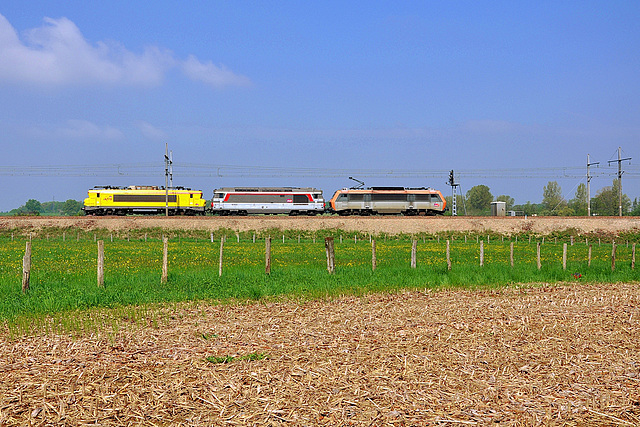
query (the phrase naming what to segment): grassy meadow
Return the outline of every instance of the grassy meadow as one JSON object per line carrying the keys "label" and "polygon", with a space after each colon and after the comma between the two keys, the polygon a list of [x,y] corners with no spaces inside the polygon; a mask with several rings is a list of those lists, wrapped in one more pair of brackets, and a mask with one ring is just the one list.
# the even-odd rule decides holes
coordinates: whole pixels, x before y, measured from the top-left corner
{"label": "grassy meadow", "polygon": [[[105,232],[101,234],[74,232],[42,234],[32,239],[32,270],[29,290],[23,294],[21,288],[23,258],[27,236],[0,235],[0,322],[12,323],[93,308],[119,308],[158,303],[205,300],[236,301],[271,299],[281,296],[306,299],[384,291],[449,287],[502,286],[515,283],[582,282],[634,282],[640,279],[639,269],[631,270],[632,244],[623,242],[617,246],[615,272],[611,270],[611,243],[592,240],[592,264],[587,266],[588,246],[584,239],[568,246],[567,269],[562,269],[563,243],[570,239],[549,237],[541,246],[541,270],[536,267],[536,243],[543,239],[520,236],[518,241],[498,236],[376,236],[377,269],[372,271],[370,237],[335,230],[314,237],[286,231],[284,244],[281,232],[271,232],[271,275],[265,275],[265,237],[249,233],[236,234],[228,231],[217,231],[212,244],[209,235],[196,236],[187,234],[170,236],[168,254],[169,275],[167,283],[161,283],[162,249],[161,233],[155,232],[113,236]],[[323,236],[331,234],[335,240],[335,275],[328,274]],[[105,286],[97,286],[97,246],[95,239],[104,240],[105,264]],[[410,268],[411,238],[417,239],[417,269]],[[221,234],[226,234],[223,256],[223,275],[218,275]],[[452,239],[450,246],[452,269],[447,268],[445,238]],[[510,264],[510,242],[514,242],[514,268]],[[484,247],[484,267],[479,263],[481,239]]]}

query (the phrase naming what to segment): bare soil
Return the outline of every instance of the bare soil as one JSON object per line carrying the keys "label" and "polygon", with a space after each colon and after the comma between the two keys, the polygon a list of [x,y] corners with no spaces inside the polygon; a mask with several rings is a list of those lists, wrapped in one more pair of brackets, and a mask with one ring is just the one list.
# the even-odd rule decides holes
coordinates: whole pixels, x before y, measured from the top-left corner
{"label": "bare soil", "polygon": [[597,233],[615,235],[621,232],[640,232],[640,217],[448,217],[412,217],[392,216],[370,217],[350,217],[328,216],[306,217],[268,216],[228,217],[138,217],[0,217],[0,229],[40,230],[47,227],[66,228],[76,228],[85,230],[106,229],[114,231],[156,228],[183,230],[215,230],[223,228],[241,231],[276,229],[291,229],[312,231],[326,229],[339,229],[347,231],[359,231],[373,234],[382,233],[433,233],[449,231],[456,232],[491,232],[507,235],[518,233],[529,233],[545,235],[558,231],[575,230],[579,233]]}
{"label": "bare soil", "polygon": [[[387,294],[342,298],[330,301],[260,303],[230,306],[194,303],[163,310],[158,325],[133,323],[109,335],[105,333],[77,338],[47,335],[11,341],[0,337],[0,425],[328,425],[424,426],[429,425],[621,425],[640,425],[640,287],[636,284],[576,285],[472,291],[452,290]],[[230,363],[212,363],[205,359],[210,356],[236,356]],[[265,360],[237,360],[252,354],[269,355]]]}

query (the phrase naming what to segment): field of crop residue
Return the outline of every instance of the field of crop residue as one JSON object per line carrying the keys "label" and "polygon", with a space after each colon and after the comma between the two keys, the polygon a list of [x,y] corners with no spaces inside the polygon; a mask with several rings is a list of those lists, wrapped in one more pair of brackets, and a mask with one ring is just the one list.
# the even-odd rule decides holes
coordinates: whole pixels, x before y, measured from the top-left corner
{"label": "field of crop residue", "polygon": [[148,319],[131,319],[111,329],[73,337],[54,335],[0,338],[0,425],[129,425],[482,425],[486,424],[513,425],[640,425],[640,289],[638,284],[573,284],[560,286],[550,285],[483,290],[416,291],[300,302],[292,301],[230,305],[183,303],[150,310]]}

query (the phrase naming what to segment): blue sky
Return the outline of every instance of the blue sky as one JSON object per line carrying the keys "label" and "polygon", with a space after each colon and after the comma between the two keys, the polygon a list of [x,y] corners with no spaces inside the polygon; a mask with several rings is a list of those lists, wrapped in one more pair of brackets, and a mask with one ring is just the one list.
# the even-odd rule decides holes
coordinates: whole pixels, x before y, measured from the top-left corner
{"label": "blue sky", "polygon": [[[640,1],[513,1],[297,2],[159,2],[7,1],[0,5],[0,164],[0,211],[18,207],[31,197],[44,201],[85,198],[87,189],[96,185],[164,184],[162,159],[167,142],[176,162],[174,184],[202,189],[208,197],[217,186],[252,185],[318,186],[328,194],[349,184],[348,175],[360,176],[369,185],[433,186],[448,194],[446,170],[459,172],[463,192],[478,184],[487,184],[494,195],[509,194],[519,203],[540,201],[544,184],[557,180],[569,199],[585,173],[586,155],[603,166],[616,158],[619,145],[632,162],[624,164],[623,189],[633,200],[640,192],[640,78]],[[611,183],[612,168],[593,169],[592,194]],[[102,173],[105,165],[122,165],[121,173]],[[231,173],[220,165],[242,165],[244,172]],[[158,166],[152,173],[135,172],[150,164]],[[252,167],[266,178],[249,177]],[[64,174],[50,168],[71,165]],[[25,176],[15,176],[18,170],[31,171]]]}

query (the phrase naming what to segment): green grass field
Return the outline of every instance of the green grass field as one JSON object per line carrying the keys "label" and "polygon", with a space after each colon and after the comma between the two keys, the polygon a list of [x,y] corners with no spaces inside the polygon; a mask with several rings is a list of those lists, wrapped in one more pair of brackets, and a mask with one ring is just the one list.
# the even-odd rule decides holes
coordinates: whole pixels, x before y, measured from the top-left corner
{"label": "green grass field", "polygon": [[484,237],[484,267],[479,265],[480,250],[476,238],[465,241],[459,237],[451,242],[452,271],[447,271],[445,239],[418,240],[416,269],[410,267],[411,240],[407,237],[377,239],[377,270],[372,272],[370,240],[361,237],[356,243],[352,234],[339,241],[340,232],[335,235],[336,273],[331,275],[327,273],[324,241],[320,237],[314,243],[308,236],[300,241],[291,234],[283,244],[281,238],[272,238],[272,273],[265,275],[265,243],[259,238],[254,244],[250,235],[244,235],[238,244],[234,234],[225,241],[223,275],[218,275],[220,242],[190,237],[173,237],[169,243],[169,275],[167,284],[161,284],[162,242],[158,238],[145,241],[141,235],[130,240],[105,238],[105,286],[97,286],[97,245],[88,235],[81,238],[40,238],[32,240],[32,267],[30,289],[24,295],[21,290],[22,268],[25,240],[0,236],[0,321],[12,322],[22,318],[34,318],[92,308],[137,306],[153,303],[205,300],[242,301],[276,297],[313,298],[384,291],[448,287],[502,286],[515,283],[576,282],[634,282],[640,279],[639,269],[631,270],[631,244],[617,246],[615,271],[611,271],[611,243],[592,244],[592,263],[587,265],[588,246],[583,242],[568,247],[567,270],[562,269],[562,242],[548,241],[541,246],[542,269],[537,270],[535,241],[520,240],[514,247],[515,266],[511,268],[509,258],[509,241],[494,237],[488,243]]}

